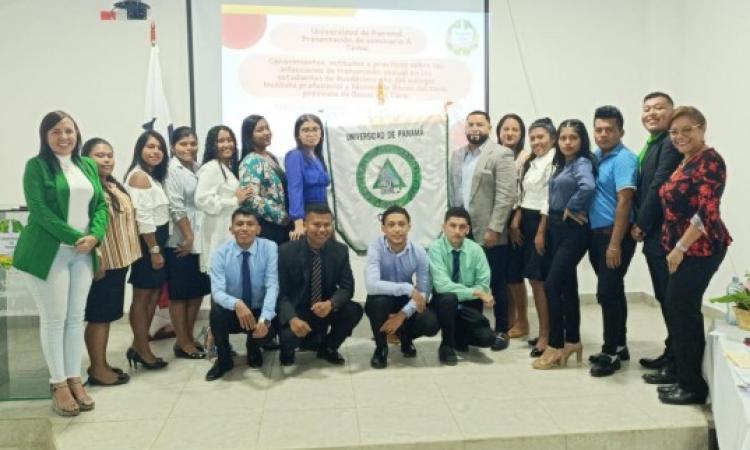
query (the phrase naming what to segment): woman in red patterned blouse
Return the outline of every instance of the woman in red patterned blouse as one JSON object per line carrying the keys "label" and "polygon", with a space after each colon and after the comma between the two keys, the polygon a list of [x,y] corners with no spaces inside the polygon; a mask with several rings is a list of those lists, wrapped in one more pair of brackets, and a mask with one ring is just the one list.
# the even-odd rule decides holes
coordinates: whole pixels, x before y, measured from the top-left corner
{"label": "woman in red patterned blouse", "polygon": [[701,369],[705,340],[701,308],[703,295],[713,275],[721,263],[732,240],[720,216],[720,202],[726,179],[726,168],[723,160],[716,150],[705,144],[706,120],[702,113],[694,107],[678,107],[674,112],[669,125],[669,134],[674,145],[683,156],[683,160],[667,182],[663,184],[659,192],[665,217],[662,232],[662,244],[668,253],[667,260],[670,275],[665,302],[665,311],[667,326],[673,339],[677,383],[659,388],[659,397],[662,402],[672,404],[704,404],[709,389],[702,377]]}

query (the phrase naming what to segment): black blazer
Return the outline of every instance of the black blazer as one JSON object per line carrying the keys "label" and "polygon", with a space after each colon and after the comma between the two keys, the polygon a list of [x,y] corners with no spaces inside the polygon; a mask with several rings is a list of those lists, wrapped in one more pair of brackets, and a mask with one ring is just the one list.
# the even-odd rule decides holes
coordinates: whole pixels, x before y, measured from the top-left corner
{"label": "black blazer", "polygon": [[683,157],[673,145],[666,131],[661,138],[653,143],[644,159],[639,172],[639,178],[636,195],[636,224],[645,234],[643,253],[654,255],[663,255],[664,251],[661,245],[661,235],[663,219],[663,212],[658,191],[663,184],[668,180],[679,164]]}
{"label": "black blazer", "polygon": [[[279,272],[279,285],[278,314],[281,325],[285,325],[289,320],[297,315],[296,310],[299,305],[309,304],[310,289],[311,265],[309,261],[309,245],[303,236],[300,240],[283,243],[279,248],[278,268]],[[346,302],[352,300],[354,289],[354,279],[352,274],[347,246],[338,242],[329,240],[321,250],[321,256],[324,269],[325,284],[332,293],[333,311],[337,310]]]}

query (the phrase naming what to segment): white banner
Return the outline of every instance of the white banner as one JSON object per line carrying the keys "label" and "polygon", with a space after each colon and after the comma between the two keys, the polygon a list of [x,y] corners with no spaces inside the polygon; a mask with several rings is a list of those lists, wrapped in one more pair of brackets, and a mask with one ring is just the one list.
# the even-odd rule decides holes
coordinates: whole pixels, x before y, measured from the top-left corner
{"label": "white banner", "polygon": [[170,111],[163,86],[159,57],[159,50],[157,45],[151,45],[145,101],[143,129],[157,131],[163,136],[168,146],[170,145],[171,134],[173,127]]}
{"label": "white banner", "polygon": [[348,124],[329,117],[326,132],[329,168],[332,179],[333,207],[336,219],[336,229],[350,247],[362,255],[372,240],[382,233],[379,215],[388,207],[395,204],[405,207],[411,216],[410,238],[426,247],[440,232],[444,213],[447,209],[448,177],[448,129],[446,115],[374,118],[355,122],[348,119]]}

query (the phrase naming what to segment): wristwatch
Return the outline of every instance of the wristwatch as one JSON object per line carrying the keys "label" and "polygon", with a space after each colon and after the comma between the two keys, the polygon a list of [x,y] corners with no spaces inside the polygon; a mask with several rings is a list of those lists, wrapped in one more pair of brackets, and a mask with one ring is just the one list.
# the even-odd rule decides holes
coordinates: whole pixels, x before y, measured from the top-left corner
{"label": "wristwatch", "polygon": [[156,254],[160,253],[160,248],[157,244],[149,249],[149,253],[152,254]]}

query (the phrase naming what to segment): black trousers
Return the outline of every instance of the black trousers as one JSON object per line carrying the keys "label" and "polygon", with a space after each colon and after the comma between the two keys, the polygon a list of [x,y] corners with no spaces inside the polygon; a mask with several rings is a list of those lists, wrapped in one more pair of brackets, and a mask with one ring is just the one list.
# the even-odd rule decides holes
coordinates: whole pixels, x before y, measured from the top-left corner
{"label": "black trousers", "polygon": [[[258,339],[252,337],[252,331],[249,332],[241,328],[237,317],[235,311],[227,309],[213,302],[210,313],[210,325],[217,351],[218,360],[220,365],[226,366],[230,364],[231,358],[231,352],[229,342],[229,334],[247,333],[247,339],[246,346],[249,351],[262,345],[272,340],[275,332],[273,325],[269,323],[269,330],[265,337]],[[251,309],[256,320],[260,317],[261,309]]]}
{"label": "black trousers", "polygon": [[[663,317],[666,324],[666,318],[665,301],[669,277],[669,273],[665,254],[648,253],[644,252],[655,296],[660,305]],[[665,348],[664,353],[671,357],[671,338],[668,332],[665,342]]]}
{"label": "black trousers", "polygon": [[508,322],[508,303],[507,276],[509,253],[509,244],[487,248],[483,247],[491,272],[491,279],[490,286],[495,302],[493,309],[495,320],[495,332],[507,333],[509,327]]}
{"label": "black trousers", "polygon": [[261,230],[259,234],[259,237],[265,238],[275,242],[277,245],[281,245],[289,240],[289,225],[283,226],[277,224],[266,220],[258,216],[258,221],[261,226]]}
{"label": "black trousers", "polygon": [[[387,344],[386,334],[380,331],[380,329],[387,319],[389,315],[399,312],[409,300],[409,297],[404,296],[368,295],[366,300],[365,311],[369,319],[377,348],[384,348]],[[410,342],[414,339],[424,336],[433,336],[437,334],[440,328],[437,316],[433,310],[427,309],[421,313],[416,312],[404,322],[399,331],[402,343],[406,343]]]}
{"label": "black trousers", "polygon": [[585,254],[588,247],[590,231],[587,225],[580,225],[570,219],[563,221],[558,215],[550,214],[548,218],[549,228],[545,258],[545,262],[547,277],[545,281],[545,290],[548,302],[550,321],[550,333],[549,344],[555,348],[561,348],[565,342],[576,343],[580,341],[580,298],[578,293],[577,266]]}
{"label": "black trousers", "polygon": [[292,332],[289,323],[283,325],[279,331],[280,345],[282,353],[291,353],[305,341],[316,346],[323,345],[333,349],[338,349],[345,339],[351,335],[353,330],[362,318],[363,310],[361,305],[352,301],[346,301],[337,311],[333,311],[324,318],[317,317],[309,308],[297,309],[297,317],[308,323],[312,331],[303,338],[299,338]]}
{"label": "black trousers", "polygon": [[712,277],[720,265],[726,253],[725,249],[719,253],[706,257],[695,257],[685,256],[678,268],[669,278],[664,305],[669,333],[672,338],[672,350],[679,384],[687,390],[702,395],[707,395],[708,387],[702,376],[702,362],[705,346],[704,323],[701,309],[703,295]]}
{"label": "black trousers", "polygon": [[624,278],[635,251],[636,244],[627,231],[621,243],[621,263],[619,267],[612,269],[608,268],[606,262],[606,253],[611,237],[611,232],[592,230],[589,248],[589,260],[597,276],[597,288],[596,293],[598,302],[602,307],[603,329],[603,341],[602,352],[612,355],[616,355],[617,347],[626,345],[627,301],[625,294]]}
{"label": "black trousers", "polygon": [[462,347],[469,345],[481,347],[490,347],[496,338],[488,320],[483,315],[483,302],[478,299],[459,302],[455,294],[435,294],[428,306],[436,312],[442,333],[441,346]]}

